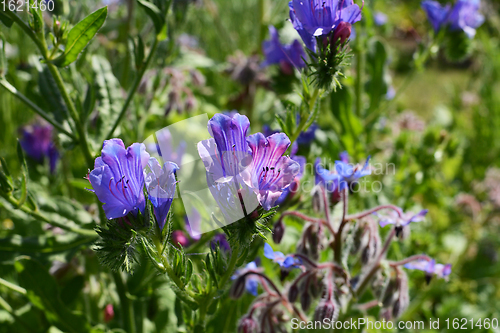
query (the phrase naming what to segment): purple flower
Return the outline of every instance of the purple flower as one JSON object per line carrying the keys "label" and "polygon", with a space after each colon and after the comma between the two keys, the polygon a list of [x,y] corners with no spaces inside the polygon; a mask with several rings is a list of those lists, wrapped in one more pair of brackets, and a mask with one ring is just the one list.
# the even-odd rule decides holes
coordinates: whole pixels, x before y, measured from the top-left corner
{"label": "purple flower", "polygon": [[480,26],[484,21],[484,16],[479,13],[480,1],[478,0],[459,0],[452,8],[450,4],[443,6],[437,1],[422,1],[422,7],[426,13],[436,33],[445,26],[449,24],[451,31],[463,30],[469,38],[473,38],[476,32],[476,28]]}
{"label": "purple flower", "polygon": [[186,229],[189,235],[193,240],[198,241],[201,237],[200,229],[201,225],[201,216],[198,210],[192,207],[191,214],[189,214],[189,219],[187,215],[185,217],[185,223]]}
{"label": "purple flower", "polygon": [[149,199],[153,206],[154,210],[154,214],[160,230],[163,230],[169,210],[175,194],[176,184],[175,172],[179,169],[176,163],[171,162],[167,162],[161,167],[157,159],[153,157],[149,159],[148,165],[151,171],[145,177],[145,181]]}
{"label": "purple flower", "polygon": [[386,24],[388,20],[388,18],[386,14],[378,11],[374,13],[374,21],[377,26],[382,26]]}
{"label": "purple flower", "polygon": [[218,244],[221,249],[226,253],[230,251],[231,249],[226,237],[226,235],[221,233],[214,236],[211,242],[211,248],[214,249],[216,248],[217,244]]}
{"label": "purple flower", "polygon": [[466,33],[469,38],[473,38],[476,34],[476,30],[484,21],[484,16],[479,13],[480,0],[458,0],[454,7],[449,15],[449,19],[450,25],[451,30],[462,30]]}
{"label": "purple flower", "polygon": [[403,213],[400,218],[396,211],[391,211],[388,216],[384,216],[379,222],[380,226],[383,227],[390,224],[394,225],[397,227],[403,227],[408,225],[413,222],[419,222],[423,221],[425,217],[428,212],[428,209],[424,209],[419,212],[415,214],[410,212],[408,213]]}
{"label": "purple flower", "polygon": [[149,159],[149,155],[146,151],[144,144],[135,143],[126,149],[121,139],[112,139],[104,141],[101,153],[101,157],[96,158],[94,170],[91,171],[88,177],[93,189],[99,200],[104,203],[103,208],[108,219],[112,219],[125,216],[130,212],[137,216],[138,211],[144,212],[145,208],[145,200],[143,192],[144,182],[144,174],[143,170],[147,164]]}
{"label": "purple flower", "polygon": [[245,170],[244,178],[247,185],[253,188],[262,207],[267,210],[274,206],[276,201],[287,187],[291,184],[295,177],[299,172],[300,168],[299,164],[287,156],[283,156],[290,144],[289,138],[283,133],[274,134],[266,138],[262,133],[257,133],[248,137],[248,141],[252,154],[252,162],[248,169]]}
{"label": "purple flower", "polygon": [[440,278],[448,279],[447,278],[451,273],[451,264],[445,264],[447,265],[440,264],[436,264],[434,260],[429,261],[422,259],[405,264],[404,267],[408,269],[415,269],[420,270],[425,272],[428,284],[434,274]]}
{"label": "purple flower", "polygon": [[243,217],[241,209],[248,214],[254,210],[257,206],[254,199],[258,200],[265,210],[269,210],[281,194],[283,190],[287,188],[299,171],[298,163],[283,155],[290,144],[288,137],[282,133],[274,134],[266,138],[261,132],[248,137],[246,135],[250,124],[247,117],[237,114],[231,117],[223,114],[216,114],[209,122],[208,127],[213,139],[205,140],[198,144],[198,150],[207,171],[207,181],[209,188],[220,207],[226,219],[233,222]]}
{"label": "purple flower", "polygon": [[45,158],[49,159],[50,172],[54,173],[57,162],[59,158],[59,153],[53,141],[53,129],[51,125],[35,125],[22,127],[22,133],[23,137],[20,141],[21,146],[28,156],[41,164]]}
{"label": "purple flower", "polygon": [[186,143],[182,140],[175,148],[171,133],[168,129],[164,129],[156,133],[157,142],[154,148],[155,148],[158,153],[158,155],[164,159],[164,161],[169,161],[174,163],[178,165],[182,165],[182,158],[185,152],[186,147]]}
{"label": "purple flower", "polygon": [[446,24],[451,7],[448,3],[446,6],[442,6],[438,1],[428,1],[422,1],[422,7],[424,11],[425,11],[430,22],[434,29],[436,33]]}
{"label": "purple flower", "polygon": [[[257,296],[258,292],[258,290],[259,278],[255,275],[250,275],[246,277],[245,282],[245,289],[246,289],[248,293],[252,294],[253,296]],[[256,263],[253,261],[247,264],[244,268],[237,270],[233,276],[230,278],[233,280],[237,279],[240,276],[250,271],[257,271],[258,269]]]}
{"label": "purple flower", "polygon": [[306,158],[302,156],[292,155],[290,158],[299,164],[299,171],[292,182],[288,187],[284,189],[279,197],[275,202],[274,205],[277,206],[283,204],[285,201],[289,196],[290,194],[290,197],[294,195],[297,191],[300,185],[300,180],[303,176],[305,168],[306,162]]}
{"label": "purple flower", "polygon": [[324,187],[326,191],[330,193],[337,192],[339,188],[339,183],[341,178],[336,169],[330,171],[322,166],[321,162],[321,158],[318,157],[315,162],[314,166],[315,174],[315,184]]}
{"label": "purple flower", "polygon": [[289,255],[290,256],[286,256],[281,252],[277,251],[273,251],[272,247],[267,243],[265,243],[264,250],[264,256],[267,258],[272,260],[277,263],[283,268],[288,269],[295,268],[299,268],[301,264],[300,260]]}
{"label": "purple flower", "polygon": [[345,161],[341,160],[342,161],[335,161],[335,168],[340,178],[340,182],[339,191],[341,191],[360,178],[371,174],[369,164],[370,155],[367,159],[364,166],[359,165],[355,165],[348,163],[348,154]]}
{"label": "purple flower", "polygon": [[352,0],[311,0],[307,1],[299,0],[293,0],[289,2],[291,20],[294,27],[298,32],[301,37],[308,48],[314,51],[316,42],[315,37],[326,36],[335,31],[341,22],[352,24],[361,20],[361,10],[358,5],[354,4]]}
{"label": "purple flower", "polygon": [[293,68],[301,68],[305,67],[304,57],[305,59],[305,53],[302,46],[298,40],[294,40],[293,44],[287,45],[281,44],[278,32],[274,26],[270,26],[269,29],[271,39],[263,42],[262,47],[265,59],[261,66],[267,66],[279,63],[284,73],[288,74],[292,74]]}

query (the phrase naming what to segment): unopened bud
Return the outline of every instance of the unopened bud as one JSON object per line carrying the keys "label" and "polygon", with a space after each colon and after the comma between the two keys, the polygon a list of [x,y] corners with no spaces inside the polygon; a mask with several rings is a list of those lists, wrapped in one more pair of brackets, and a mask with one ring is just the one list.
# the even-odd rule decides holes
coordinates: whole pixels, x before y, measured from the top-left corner
{"label": "unopened bud", "polygon": [[107,322],[111,321],[114,317],[114,309],[112,304],[107,304],[104,310],[104,321]]}
{"label": "unopened bud", "polygon": [[174,245],[175,246],[185,247],[187,246],[189,241],[188,240],[186,236],[183,231],[178,230],[176,230],[172,232],[172,242]]}
{"label": "unopened bud", "polygon": [[338,317],[339,311],[338,307],[332,299],[324,299],[319,302],[319,303],[315,310],[314,316],[314,320],[317,321],[321,321],[321,322],[326,319],[330,321],[335,321]]}
{"label": "unopened bud", "polygon": [[336,27],[333,38],[333,43],[337,43],[338,39],[339,40],[341,45],[349,38],[351,34],[351,24],[347,22],[340,22],[338,26]]}
{"label": "unopened bud", "polygon": [[306,291],[301,294],[301,296],[300,301],[302,309],[307,312],[311,306],[312,300],[311,296],[308,291]]}
{"label": "unopened bud", "polygon": [[241,297],[245,291],[246,280],[245,277],[238,277],[233,284],[229,292],[230,297],[234,299],[237,299]]}
{"label": "unopened bud", "polygon": [[319,214],[323,212],[323,200],[321,191],[322,191],[321,187],[319,186],[315,186],[312,192],[312,206],[315,213]]}
{"label": "unopened bud", "polygon": [[408,278],[406,274],[402,269],[398,269],[397,286],[398,284],[398,294],[397,298],[394,303],[393,307],[392,314],[394,318],[398,318],[405,312],[408,307],[409,303],[409,295]]}
{"label": "unopened bud", "polygon": [[290,287],[288,291],[288,300],[292,303],[296,301],[298,297],[299,291],[299,290],[296,283],[293,283]]}
{"label": "unopened bud", "polygon": [[249,317],[244,317],[240,322],[238,328],[238,332],[241,333],[253,333],[257,332],[258,328],[258,324],[257,323],[253,318]]}
{"label": "unopened bud", "polygon": [[277,223],[274,225],[272,239],[273,237],[273,241],[277,244],[279,244],[281,241],[285,232],[285,226],[282,220],[280,218]]}
{"label": "unopened bud", "polygon": [[293,73],[293,66],[289,61],[283,60],[281,60],[279,65],[280,65],[281,72],[286,75],[292,75]]}

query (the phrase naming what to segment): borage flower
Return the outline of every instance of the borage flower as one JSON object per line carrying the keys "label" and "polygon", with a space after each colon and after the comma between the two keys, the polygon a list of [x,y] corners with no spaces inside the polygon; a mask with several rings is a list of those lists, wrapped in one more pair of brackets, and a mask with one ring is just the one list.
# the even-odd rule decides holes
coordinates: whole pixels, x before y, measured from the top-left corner
{"label": "borage flower", "polygon": [[[395,225],[396,231],[396,236],[399,237],[404,227],[408,226],[411,222],[419,222],[423,221],[425,217],[428,212],[428,209],[424,209],[419,212],[415,214],[411,212],[403,213],[402,212],[401,217],[396,211],[392,211],[387,215],[381,217],[379,223],[382,228],[390,224]],[[376,213],[375,212],[374,215],[381,216]]]}
{"label": "borage flower", "polygon": [[341,42],[345,41],[345,35],[348,30],[350,34],[350,26],[361,19],[361,10],[358,5],[354,4],[352,0],[293,0],[289,2],[290,14],[290,18],[295,29],[296,29],[306,45],[310,50],[315,51],[316,47],[316,36],[325,44],[331,41],[328,36],[333,32],[334,36],[332,42],[336,42],[337,38],[344,37]]}
{"label": "borage flower", "polygon": [[267,243],[265,243],[264,248],[264,256],[269,259],[270,259],[279,264],[281,268],[288,269],[297,268],[301,267],[302,261],[298,258],[296,258],[290,255],[286,256],[281,252],[277,251],[273,251],[272,247]]}
{"label": "borage flower", "polygon": [[103,208],[107,218],[112,219],[125,216],[129,213],[136,215],[139,211],[144,214],[145,206],[145,200],[143,192],[144,184],[144,174],[143,170],[147,164],[149,159],[149,155],[146,151],[144,144],[135,143],[126,149],[122,140],[118,139],[104,140],[101,156],[96,159],[94,169],[88,174],[88,178],[93,188],[91,191],[95,193],[100,201],[104,203]]}
{"label": "borage flower", "polygon": [[359,164],[355,165],[349,163],[349,157],[347,152],[341,154],[341,161],[335,161],[335,168],[340,178],[339,189],[341,191],[346,188],[348,188],[360,178],[371,174],[371,170],[369,166],[370,155],[367,159],[363,167]]}
{"label": "borage flower", "polygon": [[176,184],[175,172],[179,169],[176,163],[170,162],[166,162],[162,168],[156,158],[150,158],[148,164],[151,172],[146,174],[145,179],[149,199],[153,206],[156,220],[161,231],[163,230],[169,210],[175,194]]}
{"label": "borage flower", "polygon": [[420,270],[426,273],[426,280],[428,284],[433,276],[434,275],[438,277],[446,279],[451,273],[451,264],[445,264],[447,265],[440,264],[436,264],[435,260],[426,261],[422,259],[405,264],[404,267],[408,269],[415,269]]}
{"label": "borage flower", "polygon": [[49,159],[50,172],[54,173],[57,162],[59,158],[59,153],[53,140],[53,127],[50,125],[43,125],[35,124],[37,125],[26,126],[21,129],[22,134],[22,138],[20,141],[20,145],[29,157],[40,163],[42,163],[45,158]]}
{"label": "borage flower", "polygon": [[[246,291],[254,296],[257,296],[258,292],[258,288],[259,280],[258,276],[254,275],[248,275],[245,279],[245,287]],[[253,271],[259,271],[257,266],[255,262],[253,261],[248,263],[245,267],[236,271],[235,274],[230,279],[234,280],[238,278],[248,272]]]}
{"label": "borage flower", "polygon": [[265,59],[261,66],[267,66],[275,64],[279,64],[283,73],[291,75],[294,67],[298,69],[305,67],[305,63],[303,59],[306,56],[302,46],[298,40],[294,40],[292,44],[286,45],[281,44],[278,32],[274,26],[270,26],[269,29],[271,39],[263,42],[262,47]]}

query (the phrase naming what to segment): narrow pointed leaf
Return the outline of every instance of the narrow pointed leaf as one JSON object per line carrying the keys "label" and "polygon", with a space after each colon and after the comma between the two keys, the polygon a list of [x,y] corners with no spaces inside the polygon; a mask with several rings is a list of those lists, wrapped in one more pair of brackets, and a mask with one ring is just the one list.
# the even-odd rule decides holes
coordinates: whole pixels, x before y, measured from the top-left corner
{"label": "narrow pointed leaf", "polygon": [[58,58],[52,61],[52,63],[59,67],[63,67],[67,66],[76,60],[78,56],[85,48],[97,33],[104,23],[107,16],[107,7],[104,7],[94,12],[81,21],[71,29],[68,35],[65,52]]}

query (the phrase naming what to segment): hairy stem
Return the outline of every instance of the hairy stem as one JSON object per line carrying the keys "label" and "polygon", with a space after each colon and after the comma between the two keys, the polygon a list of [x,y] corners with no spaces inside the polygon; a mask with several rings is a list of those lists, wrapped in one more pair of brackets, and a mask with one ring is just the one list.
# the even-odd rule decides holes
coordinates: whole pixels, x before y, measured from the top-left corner
{"label": "hairy stem", "polygon": [[117,292],[119,296],[121,308],[123,323],[124,328],[126,332],[131,333],[136,333],[136,328],[134,312],[133,304],[129,297],[127,296],[127,292],[125,284],[121,275],[121,273],[117,272],[112,272],[112,275],[115,282]]}
{"label": "hairy stem", "polygon": [[60,124],[49,116],[49,114],[40,108],[19,91],[4,78],[0,78],[0,85],[2,86],[9,92],[15,96],[33,110],[37,114],[48,122],[60,132],[72,139],[75,140],[77,139],[73,134],[69,132]]}

